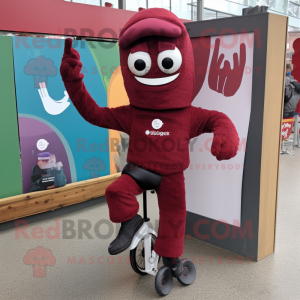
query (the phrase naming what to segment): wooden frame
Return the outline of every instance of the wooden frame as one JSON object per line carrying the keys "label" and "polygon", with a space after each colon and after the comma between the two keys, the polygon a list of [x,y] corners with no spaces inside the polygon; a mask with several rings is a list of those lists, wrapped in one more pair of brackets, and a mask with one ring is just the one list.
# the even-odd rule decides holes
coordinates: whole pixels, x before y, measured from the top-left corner
{"label": "wooden frame", "polygon": [[[221,222],[216,226],[216,221],[187,211],[186,233],[198,238],[205,235],[210,237],[205,241],[234,252],[257,261],[274,252],[275,242],[276,214],[281,134],[281,126],[283,102],[285,58],[288,18],[280,15],[265,13],[252,15],[189,23],[185,24],[191,38],[237,33],[254,32],[254,44],[253,67],[260,67],[259,72],[253,71],[253,79],[251,112],[244,165],[241,201],[241,227],[239,228]],[[222,235],[230,228],[230,234],[224,240],[211,235],[213,223],[218,235]],[[202,226],[196,227],[197,232],[195,232],[195,224],[200,221],[204,221]]]}
{"label": "wooden frame", "polygon": [[[268,26],[268,44],[267,55],[265,83],[265,105],[268,109],[264,110],[263,140],[262,151],[261,178],[260,203],[259,210],[258,245],[257,257],[257,261],[274,252],[275,248],[276,218],[278,189],[279,170],[281,142],[281,118],[283,110],[283,102],[285,82],[285,77],[280,78],[279,74],[285,74],[285,62],[278,63],[277,59],[281,57],[286,57],[286,42],[278,45],[278,39],[286,40],[288,23],[287,18],[273,14],[269,15]],[[278,131],[278,137],[269,133]],[[276,47],[271,47],[271,45],[276,45]],[[272,88],[277,85],[277,89]],[[279,105],[273,105],[274,102]],[[273,137],[276,140],[272,142]]]}
{"label": "wooden frame", "polygon": [[74,183],[67,184],[66,186],[45,191],[39,191],[6,198],[0,199],[0,223],[9,221],[44,212],[75,204],[105,195],[105,189],[122,174],[120,173],[110,175]]}

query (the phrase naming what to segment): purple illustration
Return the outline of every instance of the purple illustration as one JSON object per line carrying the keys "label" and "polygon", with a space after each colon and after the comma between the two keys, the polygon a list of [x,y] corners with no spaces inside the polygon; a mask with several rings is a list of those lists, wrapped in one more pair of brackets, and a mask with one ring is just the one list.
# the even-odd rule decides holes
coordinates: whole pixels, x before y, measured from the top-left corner
{"label": "purple illustration", "polygon": [[71,175],[69,161],[65,148],[58,135],[47,125],[40,121],[29,118],[23,117],[19,117],[19,128],[20,138],[21,158],[22,169],[23,191],[24,193],[28,193],[32,187],[32,183],[31,178],[33,167],[37,164],[37,160],[38,154],[45,152],[55,153],[56,161],[58,162],[62,162],[63,166],[63,171],[67,179],[67,183],[71,183]]}

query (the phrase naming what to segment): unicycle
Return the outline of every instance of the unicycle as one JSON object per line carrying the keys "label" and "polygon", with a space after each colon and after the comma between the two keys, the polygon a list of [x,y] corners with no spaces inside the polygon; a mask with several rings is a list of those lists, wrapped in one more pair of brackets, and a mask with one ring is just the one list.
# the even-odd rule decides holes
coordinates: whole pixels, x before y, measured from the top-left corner
{"label": "unicycle", "polygon": [[129,248],[130,250],[130,260],[132,269],[137,273],[141,275],[151,274],[152,275],[156,275],[157,271],[157,267],[160,257],[154,250],[154,245],[157,235],[155,231],[149,227],[149,222],[150,220],[147,216],[147,191],[143,191],[143,196],[144,223],[135,235]]}
{"label": "unicycle", "polygon": [[[143,190],[143,215],[144,223],[134,236],[130,246],[130,261],[132,269],[139,275],[145,275],[147,274],[155,276],[155,288],[158,294],[162,296],[165,296],[169,294],[173,285],[173,277],[171,269],[167,266],[163,266],[158,271],[158,264],[161,258],[154,250],[154,244],[158,234],[152,229],[150,228],[149,223],[150,220],[147,215],[147,191],[151,190],[152,193],[155,193],[155,189],[159,187],[162,177],[161,175],[154,173],[134,164],[128,163],[123,169],[122,174],[126,174],[132,177]],[[194,264],[189,260],[183,258],[183,271],[180,277],[176,278],[182,285],[186,286],[192,284],[196,277],[196,270]]]}

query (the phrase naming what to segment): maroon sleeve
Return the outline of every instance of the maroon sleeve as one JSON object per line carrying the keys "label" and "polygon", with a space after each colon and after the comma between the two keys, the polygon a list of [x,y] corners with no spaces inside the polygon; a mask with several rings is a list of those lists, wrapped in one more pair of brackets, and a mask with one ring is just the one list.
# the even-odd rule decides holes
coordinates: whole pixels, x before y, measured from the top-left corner
{"label": "maroon sleeve", "polygon": [[127,105],[114,108],[100,107],[98,105],[90,95],[85,86],[82,80],[75,82],[64,82],[67,91],[69,95],[72,102],[80,114],[85,120],[94,125],[105,128],[112,129],[125,132],[125,133],[130,134],[131,120],[131,112],[130,105]]}
{"label": "maroon sleeve", "polygon": [[230,119],[223,113],[215,111],[212,111],[200,108],[191,107],[190,139],[204,133],[214,133],[213,141],[211,147],[211,154],[216,157],[217,161],[226,160],[233,158],[238,152],[239,140],[238,134],[234,125]]}
{"label": "maroon sleeve", "polygon": [[238,138],[235,126],[226,114],[217,111],[198,108],[191,106],[190,130],[190,138],[195,137],[203,133],[214,133],[214,135],[222,135],[227,136],[231,134],[232,135]]}
{"label": "maroon sleeve", "polygon": [[131,120],[131,110],[130,105],[115,108],[99,107],[87,90],[83,81],[84,75],[80,72],[82,68],[82,64],[80,61],[80,56],[77,50],[72,47],[73,40],[69,38],[65,40],[65,48],[61,63],[60,72],[66,89],[72,102],[80,114],[85,120],[94,125],[105,128],[118,130],[130,134]]}

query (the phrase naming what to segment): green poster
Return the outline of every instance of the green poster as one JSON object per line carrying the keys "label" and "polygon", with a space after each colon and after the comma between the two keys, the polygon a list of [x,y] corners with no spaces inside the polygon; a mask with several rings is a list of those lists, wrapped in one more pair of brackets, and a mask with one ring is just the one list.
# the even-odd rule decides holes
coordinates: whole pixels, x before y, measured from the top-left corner
{"label": "green poster", "polygon": [[1,105],[0,114],[0,138],[1,142],[0,153],[0,199],[11,196],[22,194],[22,183],[21,172],[20,155],[18,129],[17,114],[15,91],[12,44],[12,37],[0,36],[0,46],[1,50],[0,61],[0,89],[1,93],[0,100]]}
{"label": "green poster", "polygon": [[[120,66],[119,52],[119,48],[116,43],[106,42],[88,41],[87,44],[97,65],[100,75],[106,91],[107,92],[108,87],[110,79],[116,68]],[[110,54],[109,56],[107,55],[108,51]]]}

